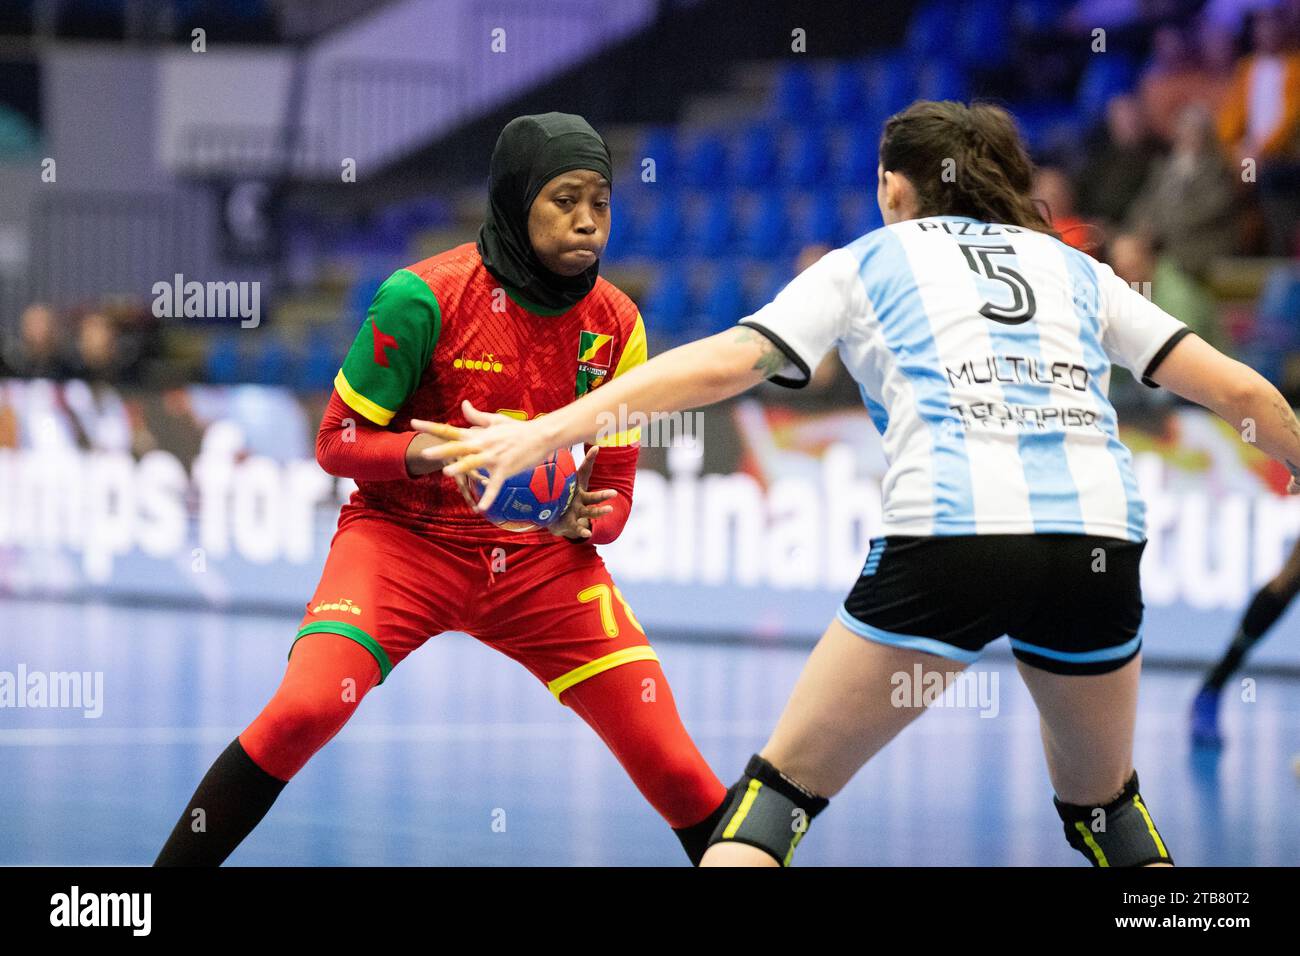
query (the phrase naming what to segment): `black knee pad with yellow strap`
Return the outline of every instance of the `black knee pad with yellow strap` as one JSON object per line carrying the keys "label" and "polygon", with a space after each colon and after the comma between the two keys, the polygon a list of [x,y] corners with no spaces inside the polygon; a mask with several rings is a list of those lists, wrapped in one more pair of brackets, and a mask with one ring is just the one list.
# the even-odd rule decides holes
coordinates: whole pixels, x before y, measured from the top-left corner
{"label": "black knee pad with yellow strap", "polygon": [[1159,863],[1174,863],[1139,793],[1138,777],[1135,771],[1119,795],[1105,805],[1083,806],[1063,803],[1054,797],[1053,802],[1063,822],[1067,839],[1071,846],[1080,851],[1096,867],[1133,867]]}
{"label": "black knee pad with yellow strap", "polygon": [[750,760],[743,777],[730,788],[725,811],[712,836],[710,845],[725,842],[744,843],[768,853],[783,866],[789,866],[795,848],[802,838],[811,820],[828,805],[829,800],[815,795],[781,772],[767,760],[756,754]]}

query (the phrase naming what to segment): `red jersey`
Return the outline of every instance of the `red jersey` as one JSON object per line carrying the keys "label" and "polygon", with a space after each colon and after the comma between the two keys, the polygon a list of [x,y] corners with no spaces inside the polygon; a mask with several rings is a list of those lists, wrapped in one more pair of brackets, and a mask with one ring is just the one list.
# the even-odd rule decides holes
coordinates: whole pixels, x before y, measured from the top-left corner
{"label": "red jersey", "polygon": [[[335,380],[336,391],[352,410],[392,432],[408,432],[412,418],[467,425],[459,404],[466,398],[480,409],[526,419],[558,409],[593,388],[645,361],[647,350],[643,321],[633,301],[602,277],[585,297],[565,311],[548,310],[519,300],[487,271],[473,243],[467,243],[393,273],[377,291],[366,319]],[[496,528],[468,507],[455,482],[438,471],[422,477],[388,481],[360,480],[348,508],[379,511],[416,530],[519,543],[556,540],[546,531],[512,533]],[[630,431],[600,442],[606,445],[634,445],[640,436]]]}

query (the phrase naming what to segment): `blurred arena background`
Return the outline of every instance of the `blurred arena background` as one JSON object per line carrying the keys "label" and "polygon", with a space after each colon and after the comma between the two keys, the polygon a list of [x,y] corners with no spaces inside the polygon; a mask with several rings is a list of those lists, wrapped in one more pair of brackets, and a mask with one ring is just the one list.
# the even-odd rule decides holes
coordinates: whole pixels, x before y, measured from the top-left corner
{"label": "blurred arena background", "polygon": [[[1214,344],[1254,366],[1300,404],[1300,6],[1251,0],[955,0],[791,3],[732,0],[5,0],[0,22],[0,674],[82,674],[81,703],[11,699],[0,710],[0,864],[148,864],[210,761],[271,695],[350,483],[322,473],[312,443],[334,374],[378,284],[396,268],[475,237],[483,213],[490,146],[509,117],[554,109],[585,114],[616,156],[612,237],[600,270],[639,302],[654,352],[728,326],[763,303],[817,254],[881,225],[874,198],[880,124],[915,98],[996,98],[1016,115],[1041,167],[1036,189],[1065,240],[1099,257]],[[852,382],[832,355],[802,393],[769,386],[703,414],[698,440],[643,450],[630,526],[604,556],[662,656],[688,727],[725,781],[768,736],[808,650],[856,576],[879,519],[880,442]],[[679,864],[681,850],[596,738],[519,667],[461,635],[442,635],[413,656],[292,784],[232,864]],[[1225,749],[1199,750],[1188,741],[1187,711],[1202,672],[1224,648],[1250,595],[1277,572],[1300,531],[1300,502],[1282,498],[1287,474],[1222,422],[1116,371],[1112,391],[1148,502],[1146,664],[1136,755],[1145,793],[1180,864],[1293,864],[1300,860],[1300,796],[1291,762],[1300,749],[1300,614],[1293,606],[1224,697]],[[802,864],[1080,864],[1059,835],[1031,704],[1001,643],[977,665],[992,693],[977,706],[938,706],[863,770],[799,852]]]}

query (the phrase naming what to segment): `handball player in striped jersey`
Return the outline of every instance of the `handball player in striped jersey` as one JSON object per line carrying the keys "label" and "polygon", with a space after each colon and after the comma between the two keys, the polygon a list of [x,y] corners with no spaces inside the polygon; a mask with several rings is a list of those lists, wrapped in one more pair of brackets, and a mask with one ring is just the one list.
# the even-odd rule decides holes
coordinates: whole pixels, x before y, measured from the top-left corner
{"label": "handball player in striped jersey", "polygon": [[1039,714],[1054,803],[1070,845],[1096,866],[1170,865],[1173,858],[1141,794],[1132,754],[1143,633],[1139,563],[1146,539],[1144,506],[1107,391],[1112,362],[1215,412],[1236,428],[1253,419],[1259,448],[1289,468],[1289,493],[1300,491],[1300,425],[1280,393],[1258,373],[1218,352],[1118,278],[1108,266],[1061,242],[1030,198],[1033,168],[1011,116],[994,105],[920,101],[884,123],[876,194],[886,225],[822,257],[734,330],[676,348],[541,420],[525,423],[466,407],[474,431],[442,423],[428,428],[450,442],[421,452],[453,474],[484,468],[491,477],[480,506],[489,504],[500,481],[564,445],[596,436],[607,422],[716,403],[766,380],[799,388],[831,347],[857,381],[889,462],[882,486],[883,533],[873,541],[862,573],[817,645],[771,738],[734,786],[704,862],[709,865],[787,865],[810,822],[863,764],[925,709],[895,705],[898,675],[933,674],[942,683],[977,659],[984,646],[1006,635]]}

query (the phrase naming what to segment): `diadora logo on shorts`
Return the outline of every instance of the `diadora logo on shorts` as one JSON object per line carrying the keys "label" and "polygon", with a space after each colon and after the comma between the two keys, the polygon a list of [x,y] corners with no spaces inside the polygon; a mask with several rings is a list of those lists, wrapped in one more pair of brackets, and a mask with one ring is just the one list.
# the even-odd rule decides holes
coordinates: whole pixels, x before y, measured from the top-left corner
{"label": "diadora logo on shorts", "polygon": [[600,385],[609,373],[612,362],[613,335],[582,330],[580,336],[576,390],[576,394],[580,396]]}
{"label": "diadora logo on shorts", "polygon": [[480,359],[471,359],[465,356],[457,357],[452,363],[454,368],[476,371],[499,373],[503,371],[503,363],[491,353],[480,353]]}
{"label": "diadora logo on shorts", "polygon": [[339,611],[359,616],[362,612],[360,607],[353,604],[353,601],[345,599],[337,602],[317,604],[311,608],[311,613],[315,614],[327,611]]}

